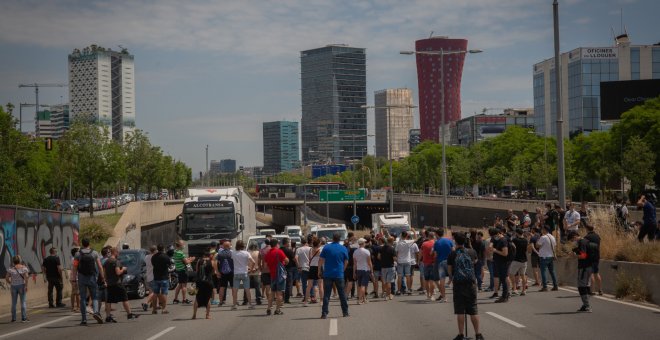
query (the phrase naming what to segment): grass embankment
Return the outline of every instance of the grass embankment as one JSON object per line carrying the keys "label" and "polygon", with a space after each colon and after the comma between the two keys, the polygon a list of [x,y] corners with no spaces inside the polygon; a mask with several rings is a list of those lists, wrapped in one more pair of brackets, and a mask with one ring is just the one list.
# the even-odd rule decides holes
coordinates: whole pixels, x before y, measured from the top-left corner
{"label": "grass embankment", "polygon": [[92,218],[86,217],[80,219],[80,239],[86,238],[90,239],[91,247],[99,252],[109,237],[112,236],[113,229],[121,217],[121,213],[118,214],[111,214],[96,216]]}

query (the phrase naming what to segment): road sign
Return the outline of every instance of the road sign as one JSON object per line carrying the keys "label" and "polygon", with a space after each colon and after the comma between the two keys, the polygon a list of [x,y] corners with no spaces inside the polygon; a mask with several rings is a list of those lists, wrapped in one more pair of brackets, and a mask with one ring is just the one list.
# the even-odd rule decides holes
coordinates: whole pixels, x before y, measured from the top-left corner
{"label": "road sign", "polygon": [[350,201],[357,200],[361,201],[365,199],[366,194],[365,189],[361,189],[357,190],[319,190],[319,198],[321,202],[328,201]]}
{"label": "road sign", "polygon": [[359,216],[355,215],[354,214],[351,218],[351,222],[354,224],[360,223],[359,222]]}

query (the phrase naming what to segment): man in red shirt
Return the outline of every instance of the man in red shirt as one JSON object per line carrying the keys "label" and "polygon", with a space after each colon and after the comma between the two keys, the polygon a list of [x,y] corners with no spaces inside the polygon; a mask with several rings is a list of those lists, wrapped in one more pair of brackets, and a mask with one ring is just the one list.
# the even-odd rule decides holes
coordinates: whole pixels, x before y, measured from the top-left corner
{"label": "man in red shirt", "polygon": [[435,256],[433,256],[433,249],[436,239],[435,232],[428,232],[428,240],[422,243],[421,250],[421,260],[424,265],[424,274],[423,272],[426,288],[425,286],[427,299],[432,301],[434,293],[434,285],[437,286],[438,290],[440,289],[438,281],[438,271],[432,269],[434,268]]}
{"label": "man in red shirt", "polygon": [[281,308],[283,304],[283,295],[286,285],[286,276],[282,277],[279,270],[278,265],[286,266],[289,260],[284,252],[280,249],[278,240],[274,237],[271,241],[271,249],[265,256],[264,260],[269,268],[271,281],[270,286],[272,292],[268,297],[268,302],[267,315],[271,315],[271,309],[273,302],[273,295],[276,295],[276,309],[274,313],[276,315],[283,315]]}

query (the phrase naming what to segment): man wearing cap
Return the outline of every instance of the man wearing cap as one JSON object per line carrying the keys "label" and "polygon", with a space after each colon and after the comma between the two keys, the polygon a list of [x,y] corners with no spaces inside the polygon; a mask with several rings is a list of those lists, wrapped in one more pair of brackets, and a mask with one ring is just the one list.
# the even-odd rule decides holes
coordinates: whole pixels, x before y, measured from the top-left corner
{"label": "man wearing cap", "polygon": [[546,225],[542,230],[542,234],[536,244],[538,250],[539,256],[542,286],[540,292],[547,292],[548,290],[546,276],[546,268],[550,273],[553,284],[553,292],[558,290],[556,275],[554,269],[554,264],[556,241],[554,237],[550,232],[550,228]]}
{"label": "man wearing cap", "polygon": [[359,248],[354,252],[353,258],[354,264],[353,268],[358,290],[358,306],[367,302],[366,295],[366,289],[370,280],[371,280],[373,271],[373,266],[370,252],[365,247],[366,240],[362,237],[358,241]]}

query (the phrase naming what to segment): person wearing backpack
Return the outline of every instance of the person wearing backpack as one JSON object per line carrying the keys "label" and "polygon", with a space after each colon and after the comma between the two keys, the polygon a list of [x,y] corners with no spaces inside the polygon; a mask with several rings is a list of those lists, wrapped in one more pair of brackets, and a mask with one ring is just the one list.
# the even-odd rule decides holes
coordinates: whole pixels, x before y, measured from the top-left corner
{"label": "person wearing backpack", "polygon": [[590,284],[593,262],[598,246],[594,243],[585,238],[580,237],[579,233],[575,231],[570,231],[567,236],[568,242],[575,242],[576,246],[572,251],[577,255],[578,263],[578,268],[577,283],[578,291],[582,301],[582,307],[576,311],[590,313],[592,310],[589,303],[590,289]]}
{"label": "person wearing backpack", "polygon": [[586,224],[587,233],[584,238],[597,245],[596,251],[592,260],[592,282],[594,286],[591,295],[594,295],[594,291],[598,293],[599,297],[603,295],[602,288],[602,278],[599,272],[600,250],[600,246],[601,240],[599,235],[595,231],[595,227],[591,224]]}
{"label": "person wearing backpack", "polygon": [[217,262],[213,260],[210,250],[207,250],[203,255],[202,259],[197,262],[196,275],[197,279],[196,284],[197,292],[193,307],[193,314],[192,319],[196,319],[197,309],[200,307],[206,307],[206,319],[210,319],[210,315],[211,299],[213,291],[213,278],[217,273]]}
{"label": "person wearing backpack", "polygon": [[233,288],[234,276],[234,263],[232,258],[231,241],[224,241],[222,244],[222,249],[217,253],[216,258],[218,268],[220,276],[219,275],[220,281],[219,279],[220,288],[218,293],[219,297],[219,305],[223,305],[226,299],[226,294],[227,288]]}
{"label": "person wearing backpack", "polygon": [[98,282],[102,282],[105,286],[105,277],[99,255],[97,252],[90,248],[90,240],[85,238],[82,241],[82,249],[78,252],[74,258],[74,263],[72,277],[77,278],[73,282],[78,284],[80,295],[81,306],[80,310],[82,318],[80,325],[87,326],[87,308],[85,308],[87,301],[87,293],[90,292],[93,305],[93,318],[100,324],[104,322],[99,311],[99,305],[97,297]]}
{"label": "person wearing backpack", "polygon": [[454,233],[453,237],[456,247],[449,255],[447,260],[448,270],[449,274],[453,277],[453,297],[454,313],[457,317],[457,322],[459,333],[453,340],[460,340],[464,339],[465,320],[465,316],[469,314],[476,335],[475,340],[483,340],[484,338],[479,329],[479,318],[477,308],[477,284],[474,264],[477,263],[478,257],[476,250],[465,248],[467,238],[464,233]]}

